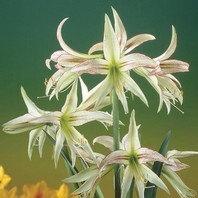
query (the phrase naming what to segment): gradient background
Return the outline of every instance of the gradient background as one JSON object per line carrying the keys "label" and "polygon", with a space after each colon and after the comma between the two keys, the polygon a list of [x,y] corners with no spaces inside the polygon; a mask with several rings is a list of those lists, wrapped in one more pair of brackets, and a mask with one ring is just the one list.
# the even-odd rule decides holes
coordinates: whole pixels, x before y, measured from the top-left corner
{"label": "gradient background", "polygon": [[[198,80],[197,76],[198,68],[198,57],[197,53],[198,45],[198,15],[197,11],[198,7],[198,1],[192,0],[185,1],[177,0],[168,0],[164,1],[160,0],[119,0],[110,1],[100,0],[53,0],[36,0],[32,1],[28,0],[0,0],[0,54],[1,58],[0,75],[0,124],[26,113],[26,108],[21,97],[20,90],[20,85],[24,86],[28,94],[39,107],[46,110],[57,110],[61,108],[65,98],[65,93],[61,95],[59,103],[54,98],[50,103],[47,98],[43,99],[37,99],[36,96],[43,96],[45,88],[44,83],[45,78],[51,76],[54,71],[49,71],[45,66],[45,59],[50,57],[51,53],[60,49],[59,45],[56,39],[56,30],[59,23],[64,17],[70,17],[70,19],[65,25],[63,29],[64,39],[72,48],[82,52],[86,52],[92,44],[102,40],[103,36],[104,14],[107,13],[112,20],[111,4],[117,10],[125,26],[129,38],[137,34],[144,33],[149,33],[155,36],[156,40],[145,44],[135,50],[153,57],[160,55],[167,49],[171,38],[171,25],[175,25],[178,35],[178,46],[176,51],[172,58],[183,60],[190,64],[190,73],[175,75],[182,82],[184,94],[184,103],[181,109],[185,111],[184,115],[172,107],[171,115],[166,115],[165,107],[160,113],[156,113],[158,105],[158,96],[145,80],[135,77],[137,81],[144,91],[148,99],[150,105],[149,109],[136,98],[134,102],[130,105],[130,109],[135,108],[137,124],[142,124],[141,131],[142,145],[150,147],[157,150],[159,147],[167,131],[171,129],[172,135],[170,149],[187,150],[198,150],[198,128],[197,124],[198,120],[197,114],[198,110],[198,94],[197,90]],[[12,176],[12,181],[9,186],[10,187],[17,185],[20,193],[23,184],[28,183],[35,183],[41,180],[45,180],[50,187],[56,188],[61,184],[61,180],[67,176],[63,161],[61,159],[57,169],[54,168],[52,157],[52,145],[47,141],[44,147],[43,158],[39,159],[37,150],[36,148],[31,161],[27,157],[28,133],[16,135],[8,135],[0,132],[0,165],[3,165],[7,173]],[[193,167],[183,171],[180,174],[187,185],[198,191],[198,157],[193,157],[183,161]],[[85,136],[91,140],[96,136],[100,134],[104,135],[108,133],[99,123],[92,123],[84,126],[80,129]],[[110,185],[112,178],[107,176],[102,183],[103,188],[105,193],[105,197],[113,197],[113,192]],[[85,81],[92,86],[95,84],[95,78],[84,76]],[[124,115],[121,108],[121,119],[127,126],[128,122],[128,116]],[[167,197],[169,196],[159,191],[158,197]],[[127,127],[121,127],[122,134],[127,131]],[[171,197],[178,197],[174,194],[174,190],[170,188],[171,192]]]}

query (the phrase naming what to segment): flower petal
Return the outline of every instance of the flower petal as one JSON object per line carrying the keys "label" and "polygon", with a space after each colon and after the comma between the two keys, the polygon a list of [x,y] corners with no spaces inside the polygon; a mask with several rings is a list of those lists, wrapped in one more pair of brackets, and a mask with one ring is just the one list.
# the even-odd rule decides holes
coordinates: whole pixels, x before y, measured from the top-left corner
{"label": "flower petal", "polygon": [[122,73],[123,77],[125,80],[125,82],[124,87],[135,95],[138,96],[148,107],[148,103],[146,98],[140,88],[136,83],[128,74],[124,73]]}
{"label": "flower petal", "polygon": [[154,60],[147,56],[139,53],[135,53],[127,55],[122,58],[121,59],[120,61],[122,65],[121,68],[122,71],[129,71],[135,68],[140,67],[155,68],[156,66],[156,62]]}
{"label": "flower petal", "polygon": [[28,150],[28,155],[29,159],[31,159],[33,151],[33,149],[36,144],[36,142],[39,138],[42,133],[44,133],[42,130],[42,128],[38,128],[38,129],[33,130],[29,133],[29,137]]}
{"label": "flower petal", "polygon": [[170,169],[164,166],[163,169],[162,174],[168,181],[177,192],[180,196],[181,197],[194,197],[196,196],[196,192],[188,187],[189,186],[186,186],[179,176],[173,171]]}
{"label": "flower petal", "polygon": [[127,38],[127,36],[125,28],[118,14],[114,8],[112,7],[114,19],[115,25],[115,33],[117,37],[120,47],[120,53],[122,53],[122,51],[123,51],[126,44]]}
{"label": "flower petal", "polygon": [[91,60],[88,60],[82,63],[75,66],[71,69],[71,72],[77,73],[77,72],[81,74],[83,73],[94,74],[107,75],[108,73],[108,66],[107,68],[108,62],[106,60],[102,59],[95,59]]}
{"label": "flower petal", "polygon": [[141,147],[139,137],[138,130],[135,119],[135,111],[133,110],[131,114],[130,121],[129,129],[128,133],[128,137],[125,142],[125,144],[126,150],[130,152],[130,153],[134,151],[135,150],[139,149]]}
{"label": "flower petal", "polygon": [[62,91],[68,87],[70,85],[77,79],[78,75],[69,71],[67,72],[66,72],[59,78],[55,87],[55,92],[57,99],[58,97],[58,93]]}
{"label": "flower petal", "polygon": [[141,34],[136,36],[135,36],[130,39],[127,41],[124,54],[127,54],[128,53],[138,46],[147,41],[154,40],[155,38],[155,37],[149,34]]}
{"label": "flower petal", "polygon": [[97,51],[102,51],[103,49],[103,43],[101,42],[96,44],[95,44],[89,49],[88,54],[91,54]]}
{"label": "flower petal", "polygon": [[117,38],[110,21],[108,16],[106,15],[105,14],[105,19],[104,36],[103,47],[104,55],[105,59],[111,63],[112,64],[116,63],[120,58],[120,47]]}
{"label": "flower petal", "polygon": [[109,136],[100,136],[96,137],[93,141],[93,144],[97,143],[102,145],[107,148],[111,151],[115,150],[114,149],[114,144],[113,137]]}
{"label": "flower petal", "polygon": [[173,158],[171,157],[175,158],[179,158],[190,157],[196,155],[198,155],[198,152],[194,151],[185,151],[171,150],[172,151],[168,151],[166,155],[167,158]]}
{"label": "flower petal", "polygon": [[78,110],[89,109],[93,109],[91,108],[98,109],[100,109],[97,107],[101,106],[101,105],[106,98],[106,96],[110,93],[113,88],[113,83],[109,77],[109,74],[106,78],[91,90],[89,92],[86,99],[79,105]]}
{"label": "flower petal", "polygon": [[4,124],[3,125],[3,131],[7,133],[14,134],[30,131],[32,130],[43,126],[43,123],[31,123],[28,121],[32,121],[33,117],[29,114],[24,114],[26,115],[21,116],[10,121]]}
{"label": "flower petal", "polygon": [[63,134],[61,129],[60,128],[57,132],[56,137],[56,141],[54,151],[54,159],[55,167],[57,167],[58,162],[60,155],[63,145],[63,144],[65,140],[64,132]]}
{"label": "flower petal", "polygon": [[75,80],[71,89],[69,93],[66,98],[65,104],[63,106],[61,110],[63,113],[68,112],[66,113],[74,112],[76,110],[77,106],[77,100],[78,102],[77,93],[77,88],[78,82],[79,81]]}
{"label": "flower petal", "polygon": [[145,176],[146,176],[148,181],[154,184],[164,190],[169,194],[170,194],[169,190],[168,189],[162,180],[151,170],[146,166],[144,165],[142,165],[142,169],[144,172]]}
{"label": "flower petal", "polygon": [[125,114],[127,114],[129,110],[128,109],[128,105],[126,97],[124,91],[123,84],[121,80],[118,81],[120,81],[116,87],[115,85],[115,90],[118,97],[121,102],[125,112]]}
{"label": "flower petal", "polygon": [[189,64],[185,62],[177,60],[164,60],[166,61],[162,61],[160,64],[160,67],[163,74],[169,74],[181,72],[188,72]]}
{"label": "flower petal", "polygon": [[123,176],[122,185],[121,190],[122,188],[121,198],[123,198],[127,197],[127,194],[130,188],[132,182],[133,176],[132,172],[134,172],[130,169],[132,169],[129,165],[125,168]]}
{"label": "flower petal", "polygon": [[85,99],[88,95],[88,89],[86,85],[82,79],[83,78],[79,77],[81,87],[82,93],[82,100],[86,100]]}
{"label": "flower petal", "polygon": [[21,93],[24,101],[28,109],[28,112],[32,115],[36,116],[40,116],[42,114],[46,112],[42,110],[37,107],[27,95],[23,87],[21,87]]}
{"label": "flower petal", "polygon": [[89,179],[94,176],[98,174],[98,170],[96,166],[92,166],[90,167],[85,169],[74,175],[63,180],[63,182],[70,183],[77,183],[82,182],[88,179]]}
{"label": "flower petal", "polygon": [[66,71],[61,69],[57,71],[50,77],[51,78],[47,81],[45,94],[48,96],[49,96],[50,90],[53,89],[57,82],[60,78],[65,72]]}
{"label": "flower petal", "polygon": [[78,111],[70,114],[70,119],[69,121],[72,126],[79,126],[92,121],[96,120],[102,122],[109,123],[107,124],[112,124],[112,116],[109,114],[104,112],[98,111]]}
{"label": "flower petal", "polygon": [[158,57],[157,57],[153,60],[158,61],[162,61],[168,59],[174,52],[176,48],[177,44],[177,36],[176,31],[173,25],[172,27],[172,37],[171,42],[168,48],[163,54]]}
{"label": "flower petal", "polygon": [[58,27],[57,32],[57,38],[59,42],[59,43],[63,50],[64,50],[68,53],[74,56],[80,57],[83,58],[96,58],[101,56],[102,55],[97,56],[99,55],[89,55],[77,52],[70,48],[64,41],[62,37],[61,31],[62,29],[62,27],[65,22],[68,18],[66,18],[62,20]]}

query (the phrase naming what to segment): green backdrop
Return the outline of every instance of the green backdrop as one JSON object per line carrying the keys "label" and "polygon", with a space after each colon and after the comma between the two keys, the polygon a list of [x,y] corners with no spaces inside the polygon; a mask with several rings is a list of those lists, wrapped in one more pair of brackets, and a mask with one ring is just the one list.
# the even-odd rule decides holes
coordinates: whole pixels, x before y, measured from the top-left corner
{"label": "green backdrop", "polygon": [[[142,124],[140,132],[141,132],[142,145],[158,149],[167,131],[172,130],[172,135],[170,149],[187,150],[198,150],[198,125],[197,127],[198,118],[197,114],[198,110],[198,93],[197,89],[198,81],[197,75],[198,71],[198,58],[197,54],[198,44],[198,15],[197,11],[198,5],[198,1],[192,0],[185,1],[179,0],[108,0],[33,0],[0,0],[0,7],[0,92],[0,124],[25,113],[26,109],[20,94],[20,86],[23,85],[29,95],[40,108],[48,110],[57,110],[61,108],[65,98],[65,94],[62,94],[58,103],[54,98],[50,103],[47,98],[37,100],[37,96],[43,96],[45,87],[44,84],[44,79],[49,77],[55,70],[49,71],[45,66],[45,59],[50,57],[51,53],[61,48],[56,39],[56,30],[59,23],[63,18],[68,17],[70,18],[63,28],[63,34],[66,41],[72,48],[82,52],[86,52],[92,44],[102,40],[103,36],[104,14],[107,13],[112,18],[111,5],[117,10],[125,26],[129,38],[137,34],[144,33],[148,33],[152,34],[157,38],[155,41],[149,42],[138,48],[134,51],[145,53],[152,57],[156,57],[164,52],[168,46],[171,38],[171,25],[175,25],[178,36],[178,44],[177,49],[172,58],[179,59],[190,63],[190,72],[176,75],[182,84],[184,93],[184,103],[181,108],[186,114],[182,114],[173,107],[170,115],[166,115],[166,108],[157,114],[157,109],[159,100],[157,95],[145,81],[137,79],[140,85],[145,92],[150,105],[149,109],[137,99],[130,106],[131,109],[135,107],[137,123]],[[30,162],[27,155],[28,133],[16,135],[10,135],[0,132],[0,165],[3,165],[7,173],[13,178],[10,187],[17,185],[20,193],[23,184],[28,183],[35,183],[41,180],[45,180],[50,187],[56,188],[61,184],[61,180],[67,176],[64,164],[61,160],[57,169],[54,168],[52,157],[52,146],[48,141],[45,145],[42,160],[38,156],[36,149]],[[183,171],[180,174],[187,185],[198,191],[198,165],[198,158],[194,157],[183,160],[191,166],[191,168]],[[92,123],[84,126],[80,129],[85,136],[91,140],[97,135],[110,133],[112,131],[106,132],[104,127],[96,123]],[[110,188],[111,177],[106,177],[102,183],[102,186],[105,192],[105,197],[113,197],[113,192]],[[85,81],[93,86],[96,78],[84,76]],[[121,119],[127,126],[128,119],[121,109],[122,114]],[[169,197],[164,193],[160,192],[157,197]],[[178,197],[174,193],[174,191],[171,187],[171,197]],[[121,128],[122,133],[127,132],[127,127]]]}

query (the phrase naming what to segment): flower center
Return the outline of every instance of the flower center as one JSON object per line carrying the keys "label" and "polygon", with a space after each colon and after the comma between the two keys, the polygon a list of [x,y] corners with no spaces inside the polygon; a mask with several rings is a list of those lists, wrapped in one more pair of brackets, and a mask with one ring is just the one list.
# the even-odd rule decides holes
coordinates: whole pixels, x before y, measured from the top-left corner
{"label": "flower center", "polygon": [[111,64],[109,67],[109,72],[111,77],[113,78],[114,82],[118,82],[118,80],[120,76],[121,73],[119,64]]}
{"label": "flower center", "polygon": [[129,161],[132,166],[140,164],[139,163],[139,162],[138,158],[136,154],[132,154],[129,159]]}

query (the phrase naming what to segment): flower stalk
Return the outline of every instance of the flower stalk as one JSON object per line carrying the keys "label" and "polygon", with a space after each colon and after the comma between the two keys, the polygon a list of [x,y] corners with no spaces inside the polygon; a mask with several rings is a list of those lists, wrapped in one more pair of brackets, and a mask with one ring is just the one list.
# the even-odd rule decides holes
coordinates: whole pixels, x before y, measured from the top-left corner
{"label": "flower stalk", "polygon": [[[119,119],[119,104],[118,97],[116,93],[115,88],[112,92],[112,102],[113,126],[113,132],[114,146],[114,150],[119,150],[120,148],[120,136]],[[121,194],[121,182],[120,167],[121,166],[117,165],[114,170],[114,174],[115,178],[114,183],[115,181],[115,198],[120,198]]]}

